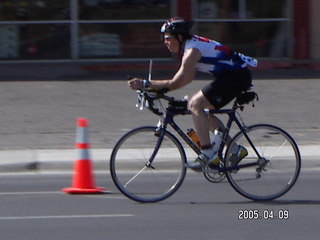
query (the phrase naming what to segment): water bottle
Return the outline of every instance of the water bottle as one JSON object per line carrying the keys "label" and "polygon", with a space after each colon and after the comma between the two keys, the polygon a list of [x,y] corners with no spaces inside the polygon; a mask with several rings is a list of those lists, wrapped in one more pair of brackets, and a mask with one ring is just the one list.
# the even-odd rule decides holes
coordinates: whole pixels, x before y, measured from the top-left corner
{"label": "water bottle", "polygon": [[192,129],[188,129],[187,132],[187,134],[192,141],[200,148],[201,144],[200,146],[200,141],[198,136],[195,130],[191,128]]}
{"label": "water bottle", "polygon": [[212,139],[213,150],[215,153],[215,154],[211,163],[212,164],[218,166],[220,161],[220,158],[218,154],[219,149],[221,144],[222,138],[223,133],[220,131],[216,129],[215,129],[213,133],[213,141]]}
{"label": "water bottle", "polygon": [[212,142],[213,146],[213,150],[214,152],[218,152],[219,150],[222,139],[222,137],[223,133],[217,129],[215,129],[213,133],[213,138]]}

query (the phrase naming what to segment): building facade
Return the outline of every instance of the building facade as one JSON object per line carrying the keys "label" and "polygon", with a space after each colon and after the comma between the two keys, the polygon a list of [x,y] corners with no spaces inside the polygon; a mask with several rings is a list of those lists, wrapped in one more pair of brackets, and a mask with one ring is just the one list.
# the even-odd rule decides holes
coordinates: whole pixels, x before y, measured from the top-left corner
{"label": "building facade", "polygon": [[320,0],[270,0],[266,1],[258,0],[2,0],[0,4],[0,62],[63,61],[119,61],[130,59],[163,59],[170,58],[170,54],[163,45],[160,39],[159,29],[163,21],[174,16],[180,16],[194,21],[193,33],[214,39],[232,47],[236,50],[261,59],[276,61],[284,61],[317,62],[320,58],[320,38],[316,31],[320,28],[318,12],[320,8]]}

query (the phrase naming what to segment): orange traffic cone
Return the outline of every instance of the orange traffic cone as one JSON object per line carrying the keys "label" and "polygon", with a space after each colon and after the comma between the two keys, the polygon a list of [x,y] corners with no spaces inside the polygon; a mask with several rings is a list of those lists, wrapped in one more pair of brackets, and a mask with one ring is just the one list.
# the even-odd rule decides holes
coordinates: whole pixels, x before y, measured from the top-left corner
{"label": "orange traffic cone", "polygon": [[74,169],[75,172],[73,176],[73,180],[72,187],[62,189],[64,192],[72,194],[79,193],[79,194],[92,193],[101,193],[106,189],[98,187],[95,187],[95,183],[94,179],[92,175],[92,166],[91,161],[89,155],[89,148],[90,148],[88,132],[88,120],[84,118],[78,118],[77,123],[76,146],[79,153],[79,157],[75,164]]}

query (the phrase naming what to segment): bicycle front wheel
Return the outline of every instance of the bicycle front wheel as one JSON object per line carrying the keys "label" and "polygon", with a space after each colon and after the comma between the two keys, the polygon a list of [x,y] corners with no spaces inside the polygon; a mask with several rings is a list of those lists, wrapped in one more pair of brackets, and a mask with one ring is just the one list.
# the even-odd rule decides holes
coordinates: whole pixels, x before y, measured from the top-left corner
{"label": "bicycle front wheel", "polygon": [[[271,200],[280,197],[292,188],[298,178],[301,166],[301,160],[299,150],[293,138],[285,131],[275,126],[264,124],[259,124],[246,128],[245,132],[239,132],[231,141],[225,156],[225,165],[230,168],[236,164],[239,168],[227,172],[227,177],[229,182],[234,189],[243,196],[253,200]],[[247,151],[247,156],[242,159],[239,163],[232,162],[230,157],[235,148],[234,145],[242,145]]]}
{"label": "bicycle front wheel", "polygon": [[140,202],[155,202],[163,200],[172,195],[181,185],[186,175],[186,166],[185,168],[186,159],[185,152],[181,144],[176,137],[164,129],[161,129],[158,133],[155,127],[142,127],[133,130],[124,135],[117,143],[113,150],[110,161],[110,170],[112,178],[116,186],[124,195],[133,200]]}

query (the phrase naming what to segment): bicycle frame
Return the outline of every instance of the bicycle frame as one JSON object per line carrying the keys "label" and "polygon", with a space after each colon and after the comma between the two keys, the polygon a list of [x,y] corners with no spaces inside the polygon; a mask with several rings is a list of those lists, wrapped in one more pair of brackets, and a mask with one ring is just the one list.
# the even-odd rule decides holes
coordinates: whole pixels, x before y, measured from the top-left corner
{"label": "bicycle frame", "polygon": [[[174,121],[174,117],[178,115],[188,115],[192,113],[188,110],[182,112],[173,108],[168,108],[164,117],[162,124],[159,122],[157,131],[160,135],[155,150],[152,155],[149,161],[148,166],[152,167],[150,166],[153,160],[156,155],[164,136],[164,132],[167,128],[168,123],[178,134],[195,152],[198,156],[201,152],[198,146],[194,143]],[[236,116],[236,106],[231,109],[211,110],[208,111],[208,114],[228,114],[228,119],[225,130],[222,137],[222,141],[218,153],[220,158],[223,159],[222,154],[224,148],[233,122],[235,122],[238,127],[245,137],[250,145],[257,155],[257,159],[261,159],[261,157],[245,130],[245,127],[239,120]],[[214,170],[218,170],[220,172],[224,172],[248,167],[257,166],[259,165],[258,160],[257,162],[245,164],[238,164],[237,166],[229,167],[218,167]],[[163,131],[160,130],[163,129]]]}

